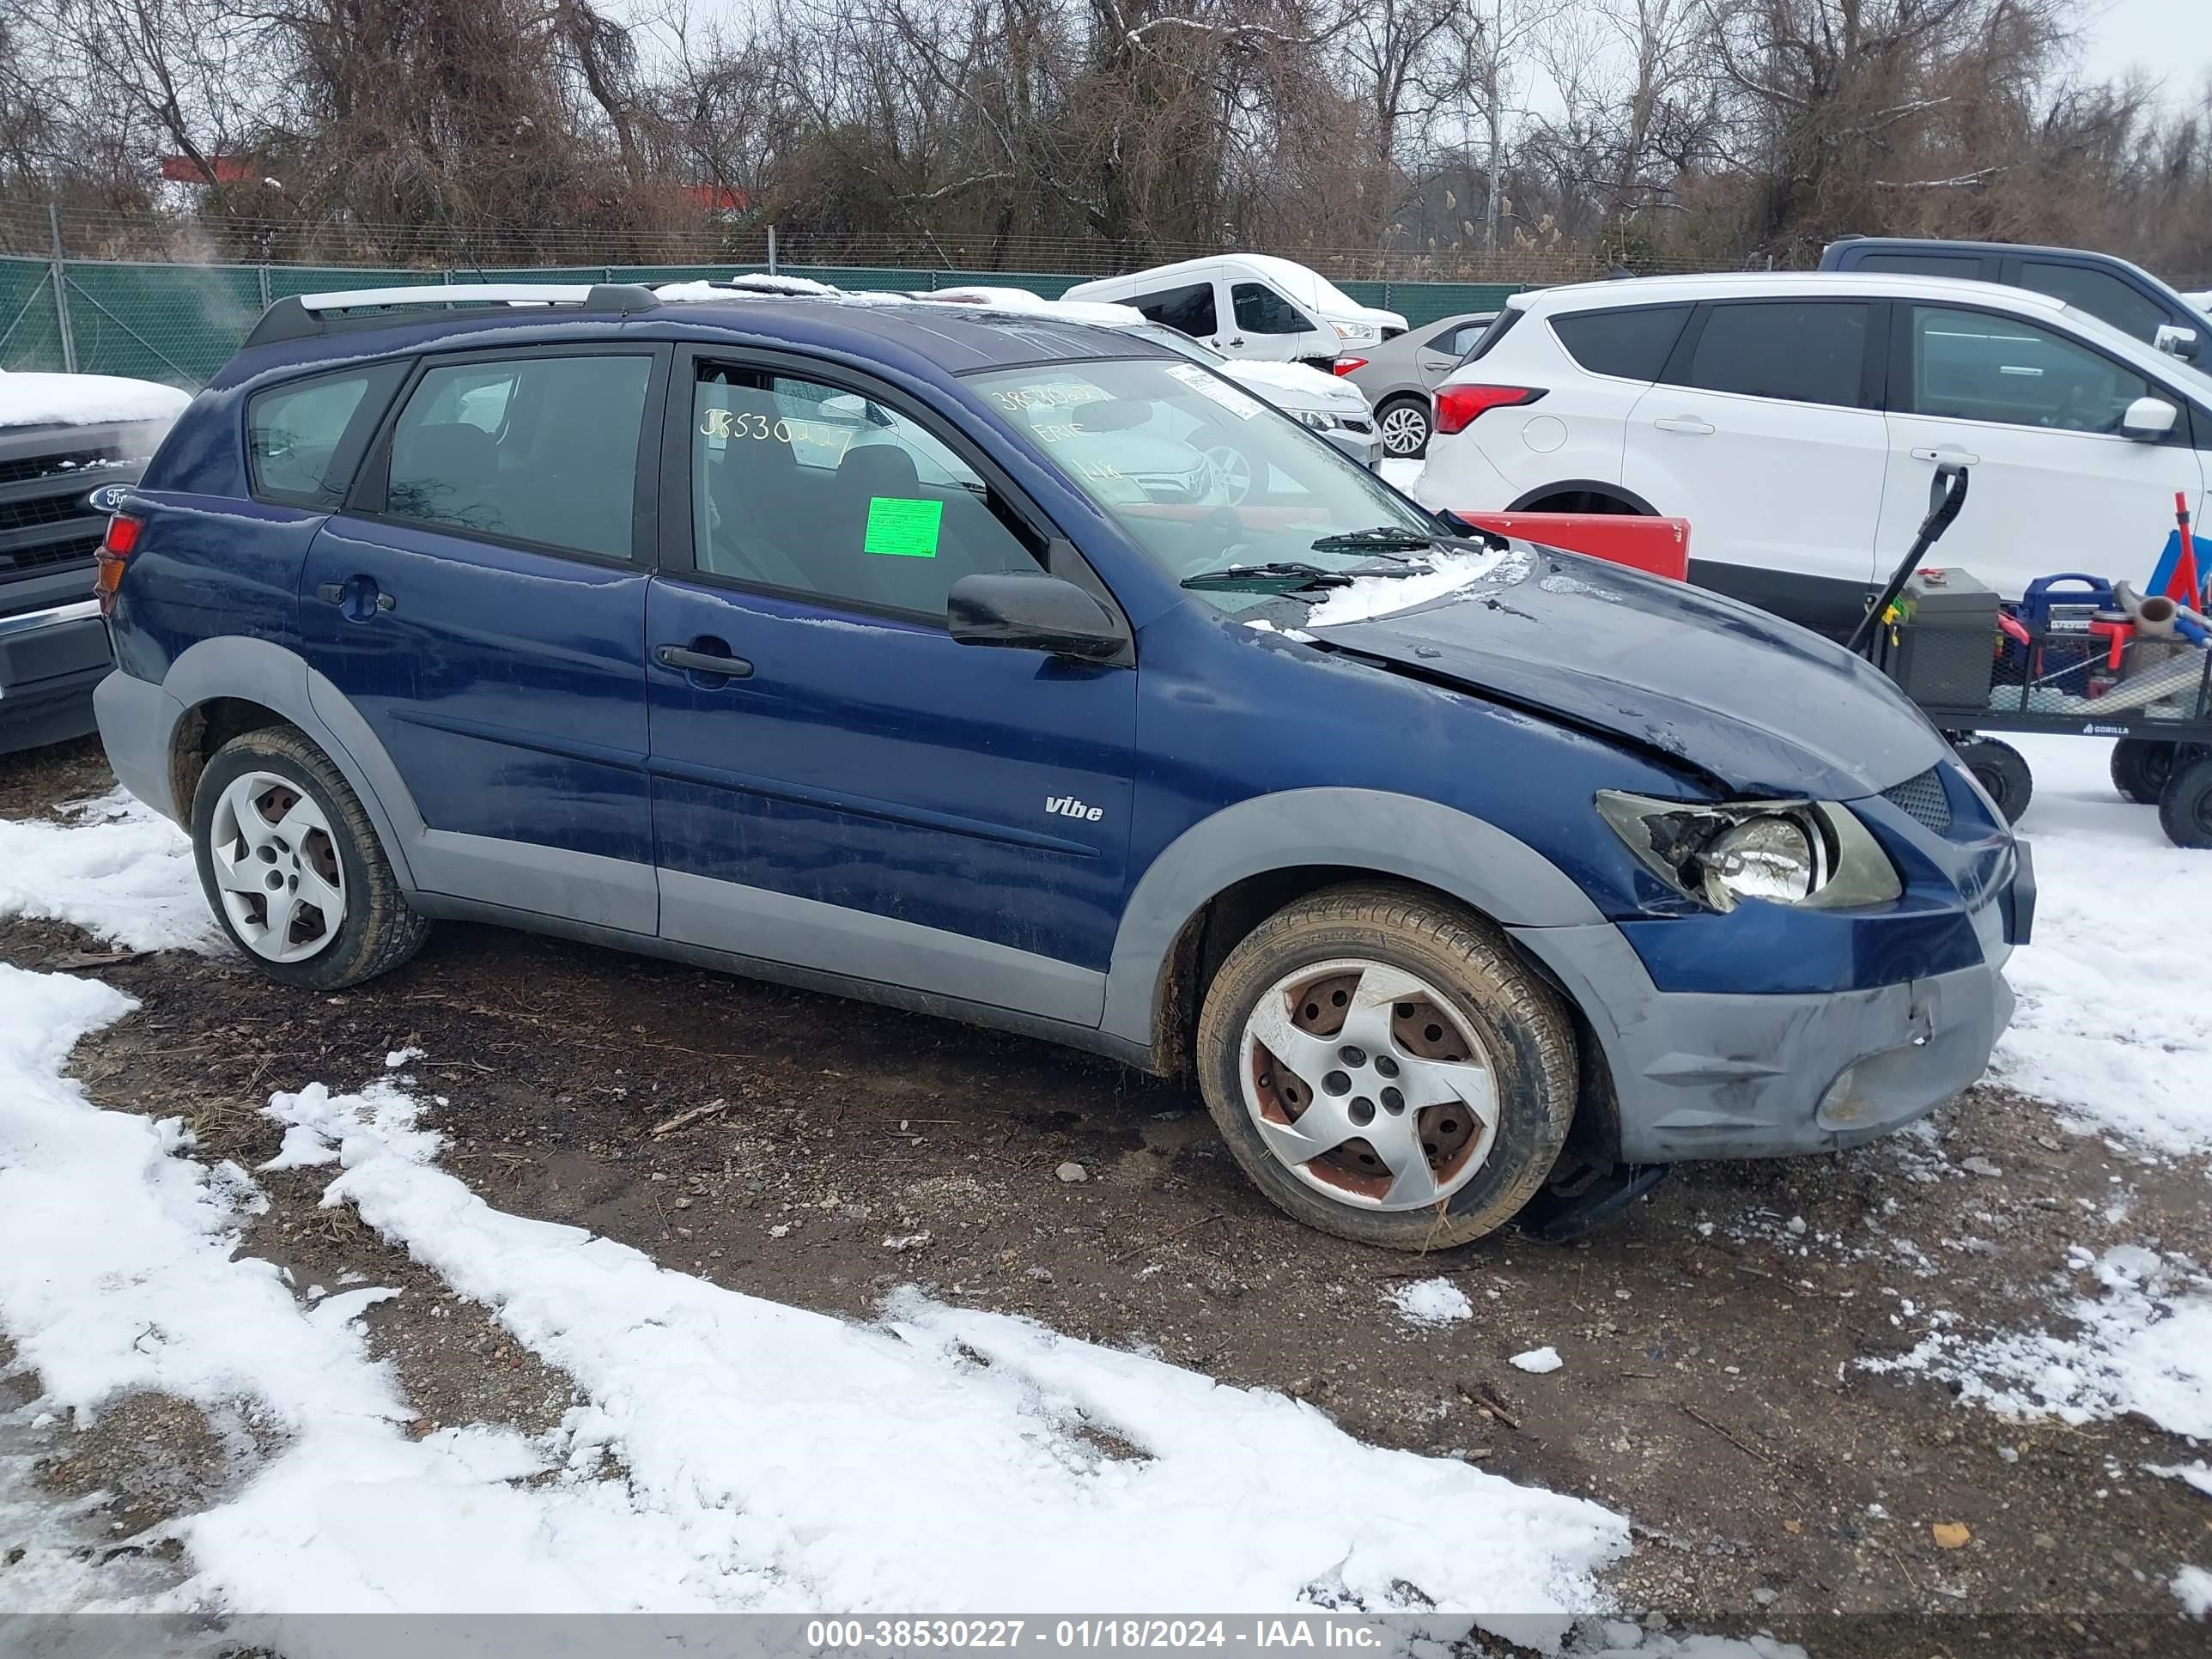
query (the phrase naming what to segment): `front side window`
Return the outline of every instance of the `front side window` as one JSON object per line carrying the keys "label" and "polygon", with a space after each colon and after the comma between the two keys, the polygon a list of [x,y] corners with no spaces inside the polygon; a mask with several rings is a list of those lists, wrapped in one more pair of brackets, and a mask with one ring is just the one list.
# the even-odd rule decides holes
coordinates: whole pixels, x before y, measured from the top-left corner
{"label": "front side window", "polygon": [[1984,313],[1917,304],[1911,307],[1911,412],[1942,417],[1994,422],[2085,433],[2117,434],[2128,406],[2153,390],[2146,378],[2087,347],[2031,323]]}
{"label": "front side window", "polygon": [[2023,261],[2020,286],[2060,299],[2141,340],[2154,341],[2158,329],[2170,320],[2166,310],[2124,281],[2109,272],[2070,264],[2031,260]]}
{"label": "front side window", "polygon": [[1870,321],[1870,306],[1861,302],[1752,301],[1714,304],[1694,349],[1683,382],[1692,387],[1772,399],[1848,406],[1859,404]]}
{"label": "front side window", "polygon": [[634,556],[635,492],[641,423],[653,361],[646,356],[549,356],[443,366],[425,372],[393,426],[386,513],[392,517],[601,557],[627,559]]}
{"label": "front side window", "polygon": [[1691,313],[1689,306],[1665,306],[1571,313],[1553,318],[1551,327],[1568,352],[1581,367],[1592,373],[1642,381],[1655,381],[1662,373]]}
{"label": "front side window", "polygon": [[335,510],[343,501],[361,453],[391,392],[406,369],[404,363],[394,362],[361,371],[327,376],[267,390],[251,398],[246,415],[249,463],[257,495],[296,504]]}
{"label": "front side window", "polygon": [[[1395,532],[1418,544],[1441,533],[1436,520],[1292,420],[1197,365],[1148,357],[1032,366],[974,376],[973,384],[1035,447],[1163,568],[1179,580],[1237,564],[1294,561],[1334,571],[1371,565],[1383,556],[1360,542],[1316,547],[1333,538],[1367,530]],[[1194,589],[1199,598],[1225,611],[1244,611],[1263,601],[1255,592]]]}
{"label": "front side window", "polygon": [[850,605],[943,618],[951,584],[969,573],[1036,568],[1038,562],[986,481],[950,447],[910,417],[860,392],[761,369],[712,364],[702,368],[694,390],[691,444],[695,566],[704,574]]}
{"label": "front side window", "polygon": [[1128,302],[1149,320],[1160,323],[1197,338],[1211,337],[1218,333],[1218,320],[1212,283],[1202,283],[1133,296]]}
{"label": "front side window", "polygon": [[1268,335],[1291,335],[1315,331],[1316,325],[1291,303],[1267,285],[1243,281],[1233,285],[1231,292],[1232,305],[1237,327],[1245,332]]}

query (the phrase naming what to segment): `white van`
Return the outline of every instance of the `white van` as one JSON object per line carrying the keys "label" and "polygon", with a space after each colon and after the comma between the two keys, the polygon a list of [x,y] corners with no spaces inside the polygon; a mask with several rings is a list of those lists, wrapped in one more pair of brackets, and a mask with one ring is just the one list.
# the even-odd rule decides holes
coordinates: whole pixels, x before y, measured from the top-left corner
{"label": "white van", "polygon": [[1061,296],[1069,301],[1115,302],[1133,307],[1151,320],[1176,329],[1232,358],[1307,362],[1326,369],[1343,349],[1376,343],[1407,331],[1407,319],[1396,313],[1359,305],[1318,274],[1291,261],[1265,255],[1239,254],[1180,262],[1129,275],[1076,284]]}

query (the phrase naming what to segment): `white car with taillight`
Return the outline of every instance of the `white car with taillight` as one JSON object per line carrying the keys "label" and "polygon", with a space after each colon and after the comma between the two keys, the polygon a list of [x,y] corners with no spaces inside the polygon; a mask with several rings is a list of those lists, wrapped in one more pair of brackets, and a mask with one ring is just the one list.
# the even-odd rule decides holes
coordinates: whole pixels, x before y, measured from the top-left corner
{"label": "white car with taillight", "polygon": [[1861,271],[1649,278],[1577,285],[1519,295],[1436,393],[1436,429],[1413,495],[1436,510],[1618,512],[1684,517],[1692,526],[1692,580],[1835,635],[1849,633],[1926,512],[1935,468],[1948,461],[1970,468],[1972,495],[1943,545],[1944,559],[2015,599],[2036,576],[2073,568],[2146,577],[2180,497],[2201,515],[2212,460],[2212,376],[2052,297],[1996,284]]}

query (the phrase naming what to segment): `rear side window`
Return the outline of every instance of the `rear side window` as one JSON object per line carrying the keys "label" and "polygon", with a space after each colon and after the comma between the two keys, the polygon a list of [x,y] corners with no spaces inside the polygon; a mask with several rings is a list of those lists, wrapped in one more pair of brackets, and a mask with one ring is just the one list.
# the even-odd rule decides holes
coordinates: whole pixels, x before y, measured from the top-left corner
{"label": "rear side window", "polygon": [[1127,301],[1148,319],[1177,330],[1194,337],[1210,337],[1218,332],[1216,307],[1212,283],[1203,283],[1135,296]]}
{"label": "rear side window", "polygon": [[1552,327],[1571,357],[1584,369],[1598,374],[1644,381],[1656,380],[1680,337],[1692,308],[1686,305],[1589,312],[1553,318]]}
{"label": "rear side window", "polygon": [[1890,252],[1873,252],[1849,263],[1846,268],[1867,271],[1919,276],[1978,280],[1984,276],[1984,262],[1978,256]]}
{"label": "rear side window", "polygon": [[343,503],[356,468],[386,403],[408,366],[402,361],[353,372],[321,377],[265,390],[249,399],[246,416],[250,474],[256,496],[333,511]]}
{"label": "rear side window", "polygon": [[2030,260],[2022,262],[2020,286],[2057,298],[2146,342],[2154,341],[2158,328],[2171,320],[2166,310],[2124,281],[2109,272],[2069,264]]}
{"label": "rear side window", "polygon": [[541,357],[436,367],[423,374],[393,427],[386,513],[392,517],[606,558],[628,559],[634,552],[635,493],[642,417],[653,361],[646,356],[594,355]]}
{"label": "rear side window", "polygon": [[1314,331],[1315,325],[1292,304],[1264,284],[1246,282],[1235,283],[1231,290],[1232,306],[1237,328],[1247,332],[1270,335],[1299,334]]}
{"label": "rear side window", "polygon": [[1705,320],[1682,382],[1698,388],[1780,400],[1849,406],[1860,404],[1871,310],[1868,303],[1761,301],[1716,304]]}

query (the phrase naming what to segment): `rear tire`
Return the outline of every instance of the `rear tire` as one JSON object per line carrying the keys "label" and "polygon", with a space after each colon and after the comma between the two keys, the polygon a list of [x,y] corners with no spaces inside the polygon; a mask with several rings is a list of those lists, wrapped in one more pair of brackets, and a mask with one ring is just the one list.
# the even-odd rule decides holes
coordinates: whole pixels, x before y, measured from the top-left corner
{"label": "rear tire", "polygon": [[1387,399],[1376,413],[1386,459],[1403,459],[1424,458],[1433,432],[1432,416],[1428,398],[1404,395]]}
{"label": "rear tire", "polygon": [[2017,823],[2030,805],[2033,789],[2033,774],[2024,756],[2009,744],[1987,736],[1972,736],[1957,740],[1953,746],[1958,757],[1979,781],[2008,824]]}
{"label": "rear tire", "polygon": [[375,830],[355,792],[324,753],[294,727],[271,726],[246,732],[222,746],[204,770],[194,793],[191,840],[203,886],[216,916],[255,969],[282,983],[319,991],[349,988],[400,966],[421,948],[431,923],[409,908]]}
{"label": "rear tire", "polygon": [[2126,799],[2138,805],[2158,805],[2170,780],[2190,763],[2212,751],[2201,745],[2183,744],[2148,738],[2126,738],[2116,741],[2110,759],[2111,777],[2116,789]]}
{"label": "rear tire", "polygon": [[1359,885],[1330,889],[1291,903],[1261,924],[1229,954],[1206,992],[1198,1030],[1197,1066],[1204,1099],[1237,1163],[1273,1203],[1297,1219],[1334,1236],[1388,1249],[1420,1252],[1464,1244],[1504,1225],[1543,1186],[1565,1142],[1577,1099],[1577,1063],[1571,1020],[1555,993],[1521,965],[1493,926],[1449,902],[1401,887]]}
{"label": "rear tire", "polygon": [[2169,840],[2178,847],[2194,850],[2212,848],[2212,755],[2203,755],[2183,766],[2170,779],[2158,804],[2161,825]]}

